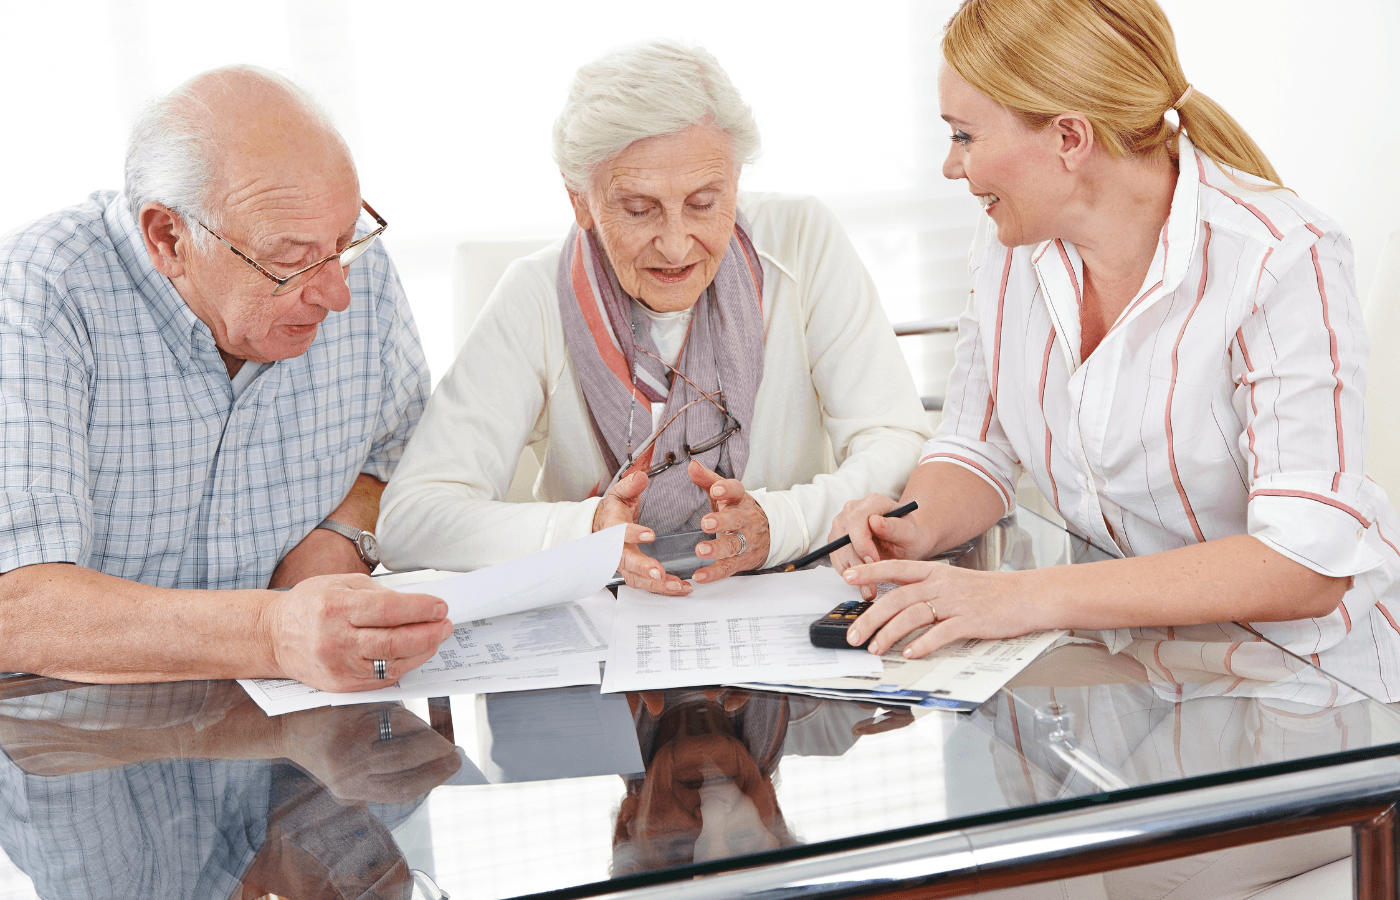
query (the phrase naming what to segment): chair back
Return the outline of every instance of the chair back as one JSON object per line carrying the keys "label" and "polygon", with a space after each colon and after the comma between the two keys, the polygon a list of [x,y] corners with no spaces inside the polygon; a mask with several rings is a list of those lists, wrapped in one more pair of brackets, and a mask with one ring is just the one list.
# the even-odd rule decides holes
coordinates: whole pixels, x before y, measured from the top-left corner
{"label": "chair back", "polygon": [[1400,230],[1389,235],[1381,256],[1381,262],[1366,299],[1364,313],[1371,346],[1366,404],[1369,432],[1366,471],[1386,492],[1393,505],[1400,503]]}
{"label": "chair back", "polygon": [[[548,239],[505,241],[470,241],[459,244],[455,251],[453,290],[454,353],[459,352],[487,300],[511,262],[549,245]],[[529,502],[533,500],[533,489],[540,467],[534,452],[526,446],[522,451],[505,500],[509,502]]]}

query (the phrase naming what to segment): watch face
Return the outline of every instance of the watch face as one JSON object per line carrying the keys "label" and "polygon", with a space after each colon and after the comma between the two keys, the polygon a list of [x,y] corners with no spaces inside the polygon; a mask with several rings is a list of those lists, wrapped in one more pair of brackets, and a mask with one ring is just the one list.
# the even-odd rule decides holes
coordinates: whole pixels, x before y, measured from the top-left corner
{"label": "watch face", "polygon": [[377,540],[370,531],[362,531],[357,542],[362,559],[372,568],[379,564],[379,550]]}

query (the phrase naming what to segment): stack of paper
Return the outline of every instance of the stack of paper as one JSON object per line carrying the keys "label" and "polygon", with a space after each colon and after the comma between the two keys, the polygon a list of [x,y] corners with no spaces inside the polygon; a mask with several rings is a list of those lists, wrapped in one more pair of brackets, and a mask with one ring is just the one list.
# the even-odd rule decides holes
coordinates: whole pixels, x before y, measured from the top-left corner
{"label": "stack of paper", "polygon": [[921,659],[907,660],[902,657],[903,648],[927,629],[920,629],[899,642],[882,656],[883,670],[875,675],[804,679],[776,684],[736,684],[732,686],[805,694],[822,697],[963,711],[970,711],[985,701],[1066,632],[1060,631],[1035,632],[1018,638],[995,640],[966,639],[946,646]]}
{"label": "stack of paper", "polygon": [[[272,679],[240,680],[246,691],[270,715],[321,706],[375,702],[462,693],[481,693],[599,683],[598,663],[606,656],[607,643],[594,618],[606,621],[613,599],[602,587],[614,577],[622,550],[625,528],[619,525],[561,546],[489,568],[434,581],[396,585],[395,590],[433,595],[446,600],[455,631],[428,662],[403,676],[396,685],[371,691],[344,693],[321,692],[295,681]],[[593,616],[584,610],[591,605],[598,610]]]}

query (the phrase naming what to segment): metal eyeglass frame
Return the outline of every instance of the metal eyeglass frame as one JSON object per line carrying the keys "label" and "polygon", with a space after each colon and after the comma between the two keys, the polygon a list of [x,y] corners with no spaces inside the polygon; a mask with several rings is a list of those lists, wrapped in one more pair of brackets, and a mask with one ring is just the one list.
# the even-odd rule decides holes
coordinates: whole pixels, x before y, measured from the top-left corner
{"label": "metal eyeglass frame", "polygon": [[230,249],[236,256],[277,285],[272,294],[277,296],[294,289],[309,281],[320,267],[334,259],[339,259],[342,268],[346,268],[362,255],[385,230],[388,223],[366,202],[362,200],[361,206],[374,220],[379,227],[368,234],[354,241],[342,250],[284,277],[280,277],[272,273],[199,220],[194,219],[199,225]]}

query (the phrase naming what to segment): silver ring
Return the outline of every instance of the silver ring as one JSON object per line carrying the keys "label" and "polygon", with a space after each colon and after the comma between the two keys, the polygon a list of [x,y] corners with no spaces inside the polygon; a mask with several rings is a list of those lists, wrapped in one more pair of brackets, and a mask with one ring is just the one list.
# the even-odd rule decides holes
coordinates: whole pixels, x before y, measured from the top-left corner
{"label": "silver ring", "polygon": [[937,623],[938,617],[936,610],[932,601],[927,600],[923,603],[928,606],[932,617],[931,625]]}
{"label": "silver ring", "polygon": [[731,534],[738,537],[741,542],[741,546],[735,555],[736,556],[743,555],[747,549],[747,541],[745,535],[741,532],[731,532]]}
{"label": "silver ring", "polygon": [[379,680],[385,680],[387,677],[387,664],[385,660],[381,659],[372,660],[373,663],[374,677]]}
{"label": "silver ring", "polygon": [[390,741],[393,737],[389,711],[382,708],[379,712],[379,741]]}

